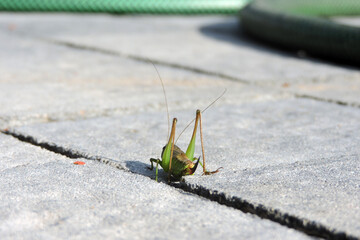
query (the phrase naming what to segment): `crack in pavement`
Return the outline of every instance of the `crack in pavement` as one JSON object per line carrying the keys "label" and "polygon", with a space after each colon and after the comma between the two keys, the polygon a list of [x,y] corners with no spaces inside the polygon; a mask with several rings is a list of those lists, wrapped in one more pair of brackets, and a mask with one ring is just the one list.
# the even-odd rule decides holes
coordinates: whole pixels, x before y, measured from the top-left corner
{"label": "crack in pavement", "polygon": [[[350,235],[343,231],[328,227],[320,223],[286,213],[286,212],[259,204],[251,202],[236,196],[230,196],[222,192],[216,190],[212,190],[199,185],[190,184],[185,182],[171,182],[167,184],[173,187],[218,203],[246,213],[250,213],[263,219],[266,219],[280,224],[289,228],[294,229],[310,236],[328,239],[348,239],[353,240],[358,238],[354,236]],[[1,133],[11,136],[19,140],[61,155],[74,159],[83,158],[89,160],[95,160],[124,171],[143,176],[146,176],[136,171],[131,171],[115,160],[109,158],[98,156],[93,156],[68,148],[58,146],[54,143],[40,142],[31,136],[27,136],[21,133],[6,129],[1,131]]]}

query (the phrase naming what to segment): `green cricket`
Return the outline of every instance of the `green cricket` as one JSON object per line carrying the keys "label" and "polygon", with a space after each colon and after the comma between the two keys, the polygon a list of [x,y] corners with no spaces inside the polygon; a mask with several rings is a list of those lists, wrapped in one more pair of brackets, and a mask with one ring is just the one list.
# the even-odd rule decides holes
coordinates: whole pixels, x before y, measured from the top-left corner
{"label": "green cricket", "polygon": [[[156,176],[155,180],[158,181],[158,172],[159,164],[165,172],[168,172],[168,181],[173,180],[177,181],[181,180],[183,176],[190,175],[194,174],[196,170],[200,160],[200,156],[199,158],[194,157],[196,136],[198,125],[199,125],[201,143],[202,153],[202,163],[199,164],[202,165],[203,171],[203,175],[210,175],[218,172],[221,167],[214,171],[207,171],[205,165],[205,153],[203,143],[202,125],[201,114],[212,105],[226,93],[226,88],[225,91],[216,99],[202,111],[197,109],[196,113],[195,124],[190,142],[187,149],[185,154],[178,146],[175,145],[175,133],[177,118],[173,119],[171,130],[168,142],[163,148],[161,155],[161,159],[150,158],[151,165],[150,170],[154,168],[153,164],[156,163]],[[167,109],[168,117],[168,126],[169,124],[169,112],[168,110],[166,94],[163,82],[157,69],[155,65],[153,64],[155,68],[160,79],[162,85]],[[192,120],[180,134],[179,137],[184,131],[192,122]]]}

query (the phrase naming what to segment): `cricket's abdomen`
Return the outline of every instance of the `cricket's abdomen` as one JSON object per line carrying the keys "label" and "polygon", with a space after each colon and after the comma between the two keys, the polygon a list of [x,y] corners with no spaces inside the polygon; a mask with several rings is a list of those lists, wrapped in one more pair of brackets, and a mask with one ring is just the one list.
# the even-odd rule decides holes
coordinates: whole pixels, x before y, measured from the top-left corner
{"label": "cricket's abdomen", "polygon": [[[176,178],[181,178],[182,176],[189,175],[193,174],[195,172],[197,164],[194,164],[178,146],[174,145],[174,146],[171,169],[171,174]],[[164,148],[165,149],[166,145]]]}

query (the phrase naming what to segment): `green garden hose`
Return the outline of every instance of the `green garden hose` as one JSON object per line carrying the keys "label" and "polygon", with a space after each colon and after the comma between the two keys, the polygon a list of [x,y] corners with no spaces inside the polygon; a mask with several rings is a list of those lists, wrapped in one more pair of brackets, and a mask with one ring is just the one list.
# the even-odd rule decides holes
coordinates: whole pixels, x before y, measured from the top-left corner
{"label": "green garden hose", "polygon": [[348,26],[331,21],[328,17],[338,15],[360,15],[360,0],[239,0],[0,0],[0,11],[35,11],[58,12],[94,12],[126,14],[237,14],[241,9],[240,20],[243,30],[250,35],[266,41],[290,48],[306,51],[311,54],[353,63],[360,65],[360,27]]}
{"label": "green garden hose", "polygon": [[50,11],[73,12],[103,12],[123,14],[235,14],[246,4],[251,0],[0,0],[0,11]]}
{"label": "green garden hose", "polygon": [[360,14],[360,1],[356,0],[299,0],[295,1],[283,0],[258,0],[253,2],[243,9],[240,18],[244,31],[250,35],[269,42],[274,43],[280,46],[299,50],[303,50],[311,54],[349,63],[360,66],[360,28],[358,27],[345,25],[332,21],[328,17]]}

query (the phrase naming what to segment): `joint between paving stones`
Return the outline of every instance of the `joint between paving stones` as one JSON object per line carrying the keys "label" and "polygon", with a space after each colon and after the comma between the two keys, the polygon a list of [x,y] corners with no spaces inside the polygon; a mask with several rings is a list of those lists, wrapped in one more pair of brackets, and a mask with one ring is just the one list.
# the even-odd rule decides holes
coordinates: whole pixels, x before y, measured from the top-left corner
{"label": "joint between paving stones", "polygon": [[108,55],[121,57],[137,61],[144,63],[149,63],[173,68],[178,69],[185,70],[196,73],[210,76],[217,77],[239,83],[248,84],[253,84],[252,82],[225,74],[218,72],[214,72],[206,70],[199,68],[188,66],[180,64],[163,61],[141,56],[130,54],[125,54],[120,52],[86,45],[63,41],[41,38],[37,38],[42,41],[43,41],[57,45],[69,47],[74,49],[91,51]]}
{"label": "joint between paving stones", "polygon": [[328,239],[347,239],[352,240],[359,239],[355,237],[338,230],[329,228],[319,223],[282,212],[280,210],[267,207],[261,204],[255,204],[235,196],[228,196],[224,193],[213,190],[194,184],[189,184],[185,182],[170,182],[169,185],[187,192],[192,193],[218,203],[241,211],[245,213],[251,213],[263,219],[267,219],[280,224],[304,233],[311,236]]}
{"label": "joint between paving stones", "polygon": [[1,130],[1,133],[11,136],[23,142],[25,142],[35,146],[40,147],[49,151],[62,155],[71,159],[75,159],[82,158],[89,160],[93,160],[98,161],[104,164],[109,165],[118,169],[128,171],[122,165],[118,163],[111,159],[103,157],[97,156],[89,156],[86,154],[70,149],[59,146],[53,143],[41,142],[40,142],[33,137],[24,135],[15,131],[7,130]]}
{"label": "joint between paving stones", "polygon": [[79,153],[71,150],[66,149],[60,146],[54,145],[56,144],[50,143],[40,142],[31,136],[26,136],[21,134],[14,131],[6,130],[2,130],[1,132],[7,135],[9,135],[23,142],[25,142],[42,148],[58,154],[63,155],[69,158],[74,159],[82,158],[86,158],[86,157]]}
{"label": "joint between paving stones", "polygon": [[353,107],[360,108],[360,104],[355,103],[351,103],[343,101],[331,99],[328,99],[314,96],[303,94],[295,94],[296,99],[297,98],[301,98],[310,99],[323,102],[332,103],[342,106],[348,106]]}

